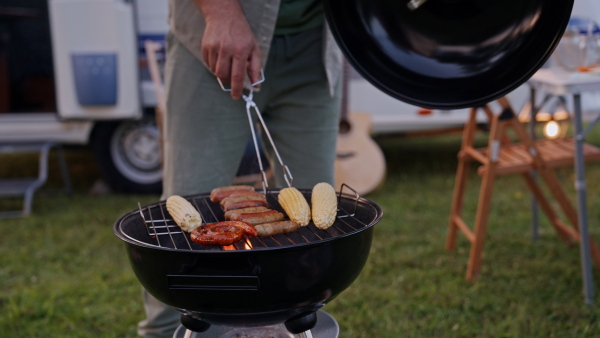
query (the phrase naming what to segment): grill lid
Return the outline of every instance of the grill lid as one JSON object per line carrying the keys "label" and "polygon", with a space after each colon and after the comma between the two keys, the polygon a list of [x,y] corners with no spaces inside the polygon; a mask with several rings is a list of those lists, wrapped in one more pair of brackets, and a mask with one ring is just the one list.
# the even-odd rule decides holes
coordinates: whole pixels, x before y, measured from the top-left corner
{"label": "grill lid", "polygon": [[[376,87],[395,98],[416,106],[438,109],[453,109],[480,106],[507,94],[529,79],[547,60],[560,40],[567,25],[573,5],[573,0],[554,1],[540,0],[507,1],[503,0],[461,0],[399,1],[325,0],[324,5],[326,19],[338,44],[348,60],[361,75]],[[415,9],[406,4],[423,5]]]}

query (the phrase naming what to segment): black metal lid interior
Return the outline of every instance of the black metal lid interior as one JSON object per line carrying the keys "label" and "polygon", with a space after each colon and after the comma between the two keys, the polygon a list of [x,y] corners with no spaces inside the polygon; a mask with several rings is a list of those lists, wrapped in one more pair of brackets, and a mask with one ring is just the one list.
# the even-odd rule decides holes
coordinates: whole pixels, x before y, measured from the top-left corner
{"label": "black metal lid interior", "polygon": [[325,0],[325,13],[333,34],[347,59],[360,74],[377,88],[398,99],[414,105],[429,108],[450,109],[480,106],[505,95],[523,83],[543,66],[560,40],[568,22],[574,0],[557,1],[535,0],[428,0],[414,10],[408,8],[409,0],[393,1]]}

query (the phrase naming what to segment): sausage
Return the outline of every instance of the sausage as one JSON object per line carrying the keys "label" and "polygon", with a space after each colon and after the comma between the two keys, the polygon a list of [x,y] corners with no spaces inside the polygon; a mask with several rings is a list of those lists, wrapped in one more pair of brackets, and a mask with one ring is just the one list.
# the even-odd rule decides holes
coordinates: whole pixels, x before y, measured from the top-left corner
{"label": "sausage", "polygon": [[245,234],[249,236],[256,237],[258,233],[255,227],[247,223],[239,221],[225,221],[221,222],[213,223],[203,225],[195,229],[190,236],[191,240],[198,244],[208,246],[218,245],[221,246],[225,246],[233,244],[241,240]]}
{"label": "sausage", "polygon": [[229,190],[220,192],[213,194],[211,192],[211,196],[210,198],[211,202],[218,203],[219,203],[225,198],[237,192],[241,192],[246,191],[248,190],[238,189],[240,190]]}
{"label": "sausage", "polygon": [[234,215],[231,220],[241,221],[249,223],[253,225],[264,223],[269,223],[281,221],[286,217],[281,213],[275,210],[268,210],[263,212],[253,213],[243,213]]}
{"label": "sausage", "polygon": [[232,210],[250,207],[258,207],[260,206],[267,207],[268,205],[266,201],[258,200],[242,200],[244,201],[240,201],[232,203],[227,204],[224,208],[225,213],[226,212]]}
{"label": "sausage", "polygon": [[256,228],[253,225],[243,221],[229,221],[231,222],[235,222],[234,226],[236,226],[243,229],[245,234],[250,237],[256,237],[258,236],[258,232]]}
{"label": "sausage", "polygon": [[250,191],[254,192],[255,190],[253,186],[247,185],[233,185],[231,186],[225,186],[216,188],[211,191],[210,196],[210,200],[213,202],[218,203],[224,198],[234,193],[239,192],[246,191]]}
{"label": "sausage", "polygon": [[235,190],[234,192],[230,194],[227,198],[232,197],[239,197],[243,196],[256,195],[256,194],[265,196],[261,193],[254,190],[250,191],[251,190]]}
{"label": "sausage", "polygon": [[271,209],[261,206],[257,207],[251,207],[239,209],[230,210],[224,213],[225,220],[231,220],[231,216],[232,217],[237,214],[246,213],[253,213],[267,211]]}
{"label": "sausage", "polygon": [[232,203],[245,200],[262,200],[266,201],[266,197],[264,194],[258,193],[254,193],[250,194],[243,194],[241,195],[233,194],[225,198],[220,202],[221,206],[225,207],[228,203]]}
{"label": "sausage", "polygon": [[280,221],[278,222],[267,223],[259,224],[255,225],[255,227],[258,232],[258,237],[264,237],[271,236],[293,232],[299,229],[300,225],[293,221]]}
{"label": "sausage", "polygon": [[224,222],[218,222],[220,223],[215,223],[203,225],[197,228],[191,233],[190,237],[192,241],[198,244],[206,246],[225,246],[233,244],[239,241],[243,238],[245,232],[243,228]]}

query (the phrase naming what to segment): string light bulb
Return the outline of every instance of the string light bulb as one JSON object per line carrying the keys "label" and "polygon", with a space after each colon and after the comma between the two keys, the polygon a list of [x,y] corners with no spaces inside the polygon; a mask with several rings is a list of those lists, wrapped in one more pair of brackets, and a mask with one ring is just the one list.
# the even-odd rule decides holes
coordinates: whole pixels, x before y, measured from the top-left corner
{"label": "string light bulb", "polygon": [[554,120],[550,120],[544,125],[543,132],[546,137],[550,139],[555,139],[559,137],[561,129],[560,125],[555,121]]}

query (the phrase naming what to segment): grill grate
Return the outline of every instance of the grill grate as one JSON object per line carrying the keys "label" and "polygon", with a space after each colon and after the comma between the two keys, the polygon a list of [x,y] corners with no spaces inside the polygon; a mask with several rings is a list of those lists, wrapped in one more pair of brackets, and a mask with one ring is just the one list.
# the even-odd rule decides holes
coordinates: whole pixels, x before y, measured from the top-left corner
{"label": "grill grate", "polygon": [[[133,240],[157,247],[188,250],[218,251],[229,250],[256,250],[317,242],[331,238],[346,235],[371,225],[372,217],[367,222],[356,215],[359,210],[360,197],[353,189],[343,184],[341,189],[338,193],[338,212],[336,220],[332,226],[325,230],[318,229],[312,222],[307,226],[291,233],[266,237],[247,237],[243,240],[230,246],[202,246],[191,241],[189,234],[182,231],[169,215],[164,201],[143,207],[138,203],[139,218],[131,221],[143,223],[143,232],[139,230],[140,226],[130,227],[124,233]],[[218,222],[223,220],[223,211],[219,205],[210,201],[208,195],[199,195],[188,198],[192,204],[200,213],[204,223]],[[266,195],[269,208],[284,212],[277,200],[278,191],[268,191]],[[351,195],[343,193],[344,189],[350,189],[355,193]],[[304,196],[310,201],[310,192],[303,191]],[[134,233],[130,228],[138,228]]]}

